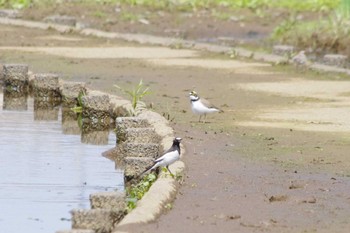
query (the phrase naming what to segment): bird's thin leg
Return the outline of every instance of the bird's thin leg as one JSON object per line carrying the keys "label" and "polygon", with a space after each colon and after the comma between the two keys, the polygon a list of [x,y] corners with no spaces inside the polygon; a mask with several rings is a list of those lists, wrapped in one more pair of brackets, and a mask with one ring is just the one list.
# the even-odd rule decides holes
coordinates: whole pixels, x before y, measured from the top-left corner
{"label": "bird's thin leg", "polygon": [[204,123],[206,123],[206,114],[204,114]]}
{"label": "bird's thin leg", "polygon": [[174,176],[174,174],[170,171],[169,166],[166,166],[167,169],[172,176],[173,178]]}
{"label": "bird's thin leg", "polygon": [[199,115],[199,123],[201,119],[201,115]]}

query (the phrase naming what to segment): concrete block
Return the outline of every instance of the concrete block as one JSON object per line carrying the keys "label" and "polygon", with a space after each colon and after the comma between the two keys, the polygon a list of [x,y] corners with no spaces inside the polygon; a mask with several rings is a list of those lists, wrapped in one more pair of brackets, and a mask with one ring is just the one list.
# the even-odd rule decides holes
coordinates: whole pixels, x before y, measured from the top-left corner
{"label": "concrete block", "polygon": [[323,59],[323,62],[328,65],[333,66],[335,66],[345,68],[347,66],[348,58],[346,55],[334,54],[326,54]]}
{"label": "concrete block", "polygon": [[5,86],[9,86],[7,85],[14,86],[23,86],[28,84],[28,65],[24,64],[5,64],[3,67],[3,77]]}
{"label": "concrete block", "polygon": [[33,86],[33,91],[34,97],[46,98],[51,99],[57,99],[57,101],[59,101],[61,97],[61,95],[59,89],[59,76],[56,74],[48,73],[44,74],[36,74],[34,75]]}
{"label": "concrete block", "polygon": [[112,118],[115,119],[118,117],[123,117],[130,116],[130,112],[132,111],[132,107],[130,101],[117,96],[113,96],[115,95],[111,96],[110,95],[111,110]]}
{"label": "concrete block", "polygon": [[158,157],[160,150],[160,144],[156,143],[135,143],[130,142],[126,143],[122,143],[117,145],[117,151],[118,156],[127,157],[142,157],[153,158],[153,159]]}
{"label": "concrete block", "polygon": [[14,19],[16,18],[20,18],[22,16],[20,12],[21,11],[9,9],[0,9],[0,17],[10,18]]}
{"label": "concrete block", "polygon": [[[158,143],[160,142],[160,138],[158,134],[156,132],[154,128],[129,128],[125,130],[125,135],[124,142],[141,143]],[[120,141],[117,142],[120,143]]]}
{"label": "concrete block", "polygon": [[129,180],[140,175],[141,173],[154,164],[154,159],[150,158],[132,157],[128,157],[124,158],[125,167],[124,170],[124,175],[127,181],[128,180]]}
{"label": "concrete block", "polygon": [[82,93],[86,93],[87,89],[86,88],[86,84],[82,82],[64,82],[62,86],[60,87],[60,91],[63,99],[63,103],[68,106],[76,105],[78,96]]}
{"label": "concrete block", "polygon": [[125,215],[125,211],[118,211],[101,209],[83,210],[79,209],[71,210],[72,218],[72,229],[88,229],[93,230],[99,233],[108,233],[112,231],[116,224],[120,222]]}
{"label": "concrete block", "polygon": [[272,47],[274,48],[273,49],[272,53],[277,55],[290,57],[295,51],[295,50],[294,46],[284,45],[276,45]]}
{"label": "concrete block", "polygon": [[82,102],[83,108],[82,115],[84,122],[85,123],[89,123],[102,126],[102,124],[106,126],[110,124],[110,107],[109,96],[106,94],[99,92],[90,92],[92,93],[88,93],[88,95],[82,96]]}
{"label": "concrete block", "polygon": [[82,103],[84,108],[90,109],[98,111],[109,112],[110,108],[110,104],[109,95],[105,94],[101,92],[93,91],[91,91],[86,95],[82,97]]}
{"label": "concrete block", "polygon": [[115,147],[104,153],[104,155],[115,162],[118,168],[123,168],[124,166],[124,158],[127,157],[135,157],[156,158],[159,156],[160,148],[160,144],[154,143],[119,143]]}
{"label": "concrete block", "polygon": [[97,192],[99,193],[94,193],[90,195],[90,201],[92,210],[93,209],[99,209],[120,210],[125,210],[126,208],[126,196],[125,192]]}
{"label": "concrete block", "polygon": [[53,15],[46,17],[43,21],[47,23],[51,23],[64,25],[71,26],[75,27],[77,21],[75,17],[64,15]]}
{"label": "concrete block", "polygon": [[135,128],[145,128],[151,126],[146,118],[134,117],[118,117],[116,120],[116,128],[118,129]]}
{"label": "concrete block", "polygon": [[117,141],[119,141],[121,142],[126,140],[125,136],[126,132],[126,129],[133,128],[145,128],[150,126],[150,125],[146,118],[132,117],[117,117],[116,120],[116,131]]}

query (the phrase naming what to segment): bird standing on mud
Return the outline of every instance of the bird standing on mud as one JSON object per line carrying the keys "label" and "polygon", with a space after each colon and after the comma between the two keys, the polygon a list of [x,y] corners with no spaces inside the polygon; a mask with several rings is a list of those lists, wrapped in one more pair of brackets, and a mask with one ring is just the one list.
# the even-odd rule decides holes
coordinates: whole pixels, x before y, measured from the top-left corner
{"label": "bird standing on mud", "polygon": [[302,70],[305,70],[310,64],[310,63],[306,55],[305,56],[305,51],[301,50],[303,51],[301,51],[293,57],[292,58],[291,60],[294,65],[298,68],[302,68]]}
{"label": "bird standing on mud", "polygon": [[178,137],[176,137],[173,141],[173,143],[171,147],[160,157],[155,160],[153,165],[149,168],[148,168],[143,172],[140,175],[140,176],[147,172],[155,169],[158,167],[166,167],[172,176],[173,175],[168,166],[180,159],[180,152],[181,154],[180,147],[180,143],[182,139]]}
{"label": "bird standing on mud", "polygon": [[204,116],[204,122],[205,124],[206,116],[209,113],[220,112],[224,112],[213,105],[208,101],[199,97],[197,93],[195,91],[191,91],[189,94],[190,99],[191,103],[191,107],[194,114],[199,115],[199,123],[203,114]]}

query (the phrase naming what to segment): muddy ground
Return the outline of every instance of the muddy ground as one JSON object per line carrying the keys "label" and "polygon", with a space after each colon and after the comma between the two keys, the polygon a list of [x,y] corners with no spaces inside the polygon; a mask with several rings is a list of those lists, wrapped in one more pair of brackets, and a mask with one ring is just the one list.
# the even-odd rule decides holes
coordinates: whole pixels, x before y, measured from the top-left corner
{"label": "muddy ground", "polygon": [[[232,60],[225,56],[194,51],[154,47],[74,35],[64,35],[51,31],[43,31],[16,27],[0,26],[0,63],[27,63],[34,72],[58,72],[68,80],[85,81],[93,88],[115,94],[123,95],[114,88],[113,83],[128,89],[142,80],[152,89],[152,95],[147,96],[145,100],[156,111],[169,117],[177,135],[182,137],[187,153],[183,159],[187,167],[183,184],[174,203],[164,203],[170,210],[155,222],[136,229],[130,226],[133,232],[348,232],[350,225],[350,206],[349,111],[349,80],[341,76],[299,72],[290,67],[273,67],[267,64],[248,61]],[[193,89],[225,111],[208,117],[208,123],[198,123],[198,118],[191,113],[188,92]]]}

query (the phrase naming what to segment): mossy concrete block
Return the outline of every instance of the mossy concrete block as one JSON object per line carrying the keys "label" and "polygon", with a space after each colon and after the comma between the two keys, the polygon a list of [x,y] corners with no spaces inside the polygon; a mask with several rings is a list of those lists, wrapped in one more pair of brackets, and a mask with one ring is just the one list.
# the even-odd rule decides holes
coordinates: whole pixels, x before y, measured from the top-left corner
{"label": "mossy concrete block", "polygon": [[346,55],[336,54],[326,54],[323,59],[324,63],[328,65],[334,66],[341,67],[343,68],[347,66],[348,57]]}
{"label": "mossy concrete block", "polygon": [[147,119],[146,118],[132,117],[117,117],[116,120],[116,131],[117,141],[121,142],[126,140],[125,135],[126,137],[126,129],[133,128],[143,128],[150,127],[150,125]]}
{"label": "mossy concrete block", "polygon": [[273,46],[273,54],[276,54],[277,55],[290,57],[295,51],[295,50],[294,46],[284,45],[277,45]]}
{"label": "mossy concrete block", "polygon": [[[125,130],[125,140],[124,142],[143,143],[159,143],[160,141],[160,137],[156,132],[154,128],[129,128]],[[119,140],[118,143],[120,143]]]}
{"label": "mossy concrete block", "polygon": [[126,208],[126,196],[125,192],[97,192],[99,193],[94,193],[90,195],[90,201],[92,210],[93,209],[99,209],[120,210],[125,210]]}
{"label": "mossy concrete block", "polygon": [[84,210],[80,209],[76,209],[71,211],[72,217],[72,229],[89,229],[99,233],[108,233],[112,231],[117,223],[121,221],[121,220],[125,215],[125,210],[120,211],[101,209]]}
{"label": "mossy concrete block", "polygon": [[59,76],[58,74],[48,73],[44,73],[40,74],[35,74],[34,76],[33,85],[34,97],[39,97],[60,98],[61,96],[59,89],[60,87],[59,80]]}
{"label": "mossy concrete block", "polygon": [[5,64],[3,67],[3,75],[4,83],[5,85],[16,86],[22,86],[28,84],[28,65],[24,64]]}
{"label": "mossy concrete block", "polygon": [[138,176],[148,168],[154,164],[154,159],[150,158],[132,157],[127,157],[125,158],[124,159],[125,166],[124,169],[124,175],[127,181],[133,178]]}

